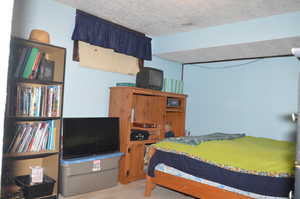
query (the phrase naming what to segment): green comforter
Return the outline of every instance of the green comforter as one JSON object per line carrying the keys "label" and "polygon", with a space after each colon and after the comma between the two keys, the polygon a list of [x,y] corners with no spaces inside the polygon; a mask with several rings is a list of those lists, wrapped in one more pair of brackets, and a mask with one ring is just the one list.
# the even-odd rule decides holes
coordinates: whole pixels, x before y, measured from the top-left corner
{"label": "green comforter", "polygon": [[271,176],[286,175],[290,176],[294,174],[295,148],[295,142],[279,141],[271,139],[246,136],[244,137],[231,140],[215,141],[208,141],[195,146],[172,142],[165,141],[155,144],[155,147],[165,150],[183,154],[199,159],[203,161],[223,167],[235,170],[241,170],[257,174],[266,173]]}

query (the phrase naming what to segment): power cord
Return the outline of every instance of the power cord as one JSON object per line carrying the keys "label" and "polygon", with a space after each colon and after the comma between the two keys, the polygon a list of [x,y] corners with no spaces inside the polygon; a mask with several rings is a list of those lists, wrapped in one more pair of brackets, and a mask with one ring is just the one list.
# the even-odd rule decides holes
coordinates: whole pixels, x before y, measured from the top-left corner
{"label": "power cord", "polygon": [[221,70],[223,69],[234,68],[243,66],[257,62],[263,60],[263,58],[258,59],[252,60],[251,61],[244,63],[234,65],[220,66],[222,67],[218,66],[213,66],[199,65],[195,64],[197,65],[193,65],[200,68],[209,69],[217,69],[215,70],[221,69]]}

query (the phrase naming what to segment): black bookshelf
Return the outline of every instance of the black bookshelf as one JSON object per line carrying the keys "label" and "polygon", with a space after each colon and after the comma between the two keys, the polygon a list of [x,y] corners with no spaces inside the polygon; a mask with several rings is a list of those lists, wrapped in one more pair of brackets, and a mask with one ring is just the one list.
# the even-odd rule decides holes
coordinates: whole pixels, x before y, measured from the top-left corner
{"label": "black bookshelf", "polygon": [[[41,166],[44,170],[44,174],[49,176],[55,180],[54,190],[52,194],[41,198],[49,199],[58,198],[58,193],[60,158],[60,145],[62,118],[65,69],[66,49],[62,47],[24,39],[15,37],[11,37],[11,43],[10,60],[8,73],[7,88],[7,100],[5,114],[3,150],[3,160],[2,179],[9,176],[13,179],[17,176],[30,174],[29,166]],[[31,71],[30,76],[24,75],[30,59],[24,55],[24,48],[29,49],[38,49],[38,54],[32,59],[36,60],[28,67]],[[43,70],[38,70],[43,59],[51,62],[51,75],[43,76]],[[14,143],[24,143],[20,149],[11,150],[10,146],[15,146]],[[28,108],[24,112],[19,108],[21,103],[30,106],[28,114]],[[4,187],[8,186],[2,182],[3,193],[1,199],[4,192],[12,192]],[[53,105],[53,108],[49,108],[54,102],[59,105]],[[57,101],[48,101],[48,95],[50,99]],[[21,132],[18,128],[23,128],[22,135]],[[30,90],[21,90],[25,87]],[[25,93],[27,98],[22,99]],[[24,66],[19,68],[21,62]],[[37,145],[34,144],[37,139]],[[29,125],[24,127],[21,125]],[[50,125],[43,125],[47,123]]]}
{"label": "black bookshelf", "polygon": [[49,152],[32,152],[16,153],[6,153],[2,156],[6,159],[20,159],[18,160],[26,159],[30,159],[41,158],[46,157],[52,155],[57,155],[60,153],[56,151],[50,152],[52,151],[47,151]]}
{"label": "black bookshelf", "polygon": [[39,121],[54,120],[59,120],[62,118],[60,117],[30,117],[22,116],[24,117],[14,116],[10,116],[6,119],[9,119],[19,121]]}
{"label": "black bookshelf", "polygon": [[14,81],[16,82],[14,83],[26,83],[37,84],[52,85],[63,85],[64,83],[65,82],[53,81],[38,80],[24,79],[19,79]]}

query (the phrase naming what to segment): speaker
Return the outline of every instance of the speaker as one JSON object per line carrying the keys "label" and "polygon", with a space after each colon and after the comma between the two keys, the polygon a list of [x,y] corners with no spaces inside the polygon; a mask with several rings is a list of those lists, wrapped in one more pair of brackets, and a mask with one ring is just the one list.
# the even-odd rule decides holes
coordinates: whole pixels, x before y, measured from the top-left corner
{"label": "speaker", "polygon": [[132,130],[131,132],[130,139],[131,141],[142,140],[148,140],[149,136],[149,132],[144,130]]}

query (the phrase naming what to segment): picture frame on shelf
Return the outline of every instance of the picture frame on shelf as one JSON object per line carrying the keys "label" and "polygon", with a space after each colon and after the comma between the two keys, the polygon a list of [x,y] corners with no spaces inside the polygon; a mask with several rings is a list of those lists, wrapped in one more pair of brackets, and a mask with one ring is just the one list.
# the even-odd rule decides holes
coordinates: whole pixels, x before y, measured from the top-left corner
{"label": "picture frame on shelf", "polygon": [[54,71],[55,62],[51,60],[43,59],[41,65],[40,64],[40,69],[38,77],[39,80],[50,81],[54,80],[53,79]]}

